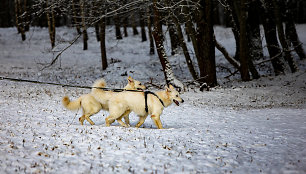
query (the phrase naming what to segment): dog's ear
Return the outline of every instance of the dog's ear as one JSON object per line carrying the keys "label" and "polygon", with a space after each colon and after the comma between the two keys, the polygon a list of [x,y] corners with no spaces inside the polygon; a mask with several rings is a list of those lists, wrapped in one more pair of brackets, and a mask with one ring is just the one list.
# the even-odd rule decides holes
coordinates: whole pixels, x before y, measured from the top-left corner
{"label": "dog's ear", "polygon": [[134,80],[130,75],[128,78],[128,82],[130,83],[134,82]]}
{"label": "dog's ear", "polygon": [[171,88],[167,86],[166,87],[166,92],[171,92]]}

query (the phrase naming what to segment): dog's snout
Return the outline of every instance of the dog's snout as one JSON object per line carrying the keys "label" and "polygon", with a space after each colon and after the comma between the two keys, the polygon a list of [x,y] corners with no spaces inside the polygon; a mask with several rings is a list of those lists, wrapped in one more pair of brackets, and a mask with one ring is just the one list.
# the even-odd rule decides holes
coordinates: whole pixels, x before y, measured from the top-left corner
{"label": "dog's snout", "polygon": [[185,103],[184,102],[183,98],[181,103]]}

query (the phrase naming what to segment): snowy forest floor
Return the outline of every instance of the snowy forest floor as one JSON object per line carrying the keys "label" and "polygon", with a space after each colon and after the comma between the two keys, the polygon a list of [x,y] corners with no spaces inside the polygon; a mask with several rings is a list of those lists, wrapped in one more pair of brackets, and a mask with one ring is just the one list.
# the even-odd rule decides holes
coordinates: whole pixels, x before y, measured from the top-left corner
{"label": "snowy forest floor", "polygon": [[[202,92],[192,85],[181,97],[186,101],[178,107],[173,105],[165,109],[161,117],[163,125],[166,129],[159,131],[148,117],[143,128],[138,129],[133,127],[139,120],[135,114],[130,115],[132,128],[123,128],[116,123],[106,128],[104,120],[108,113],[103,110],[90,118],[97,124],[92,126],[87,123],[83,126],[77,121],[82,111],[74,112],[65,109],[61,103],[61,98],[67,94],[72,100],[91,90],[0,80],[0,173],[143,173],[302,173],[306,173],[306,62],[297,59],[300,71],[293,74],[274,76],[269,62],[257,67],[262,75],[260,79],[247,82],[240,82],[238,74],[229,78],[223,78],[230,74],[223,66],[235,71],[224,59],[220,53],[216,51],[218,87]],[[81,38],[63,54],[53,67],[42,69],[58,52],[51,52],[47,28],[32,28],[23,43],[15,28],[0,29],[0,76],[59,83],[90,86],[94,80],[103,77],[107,82],[109,87],[122,87],[126,84],[128,75],[144,83],[152,81],[156,85],[163,85],[163,75],[158,57],[148,55],[149,42],[141,42],[140,36],[130,36],[119,41],[115,40],[114,31],[110,26],[107,31],[107,53],[110,67],[105,71],[101,72],[101,65],[99,44],[95,39],[93,30],[89,29],[89,50],[83,52]],[[192,80],[182,53],[169,57],[177,78],[187,84]],[[234,38],[229,28],[216,27],[215,32],[218,41],[223,44],[232,56],[235,52]],[[67,46],[76,34],[75,29],[63,27],[57,29],[57,47],[53,50],[58,51]],[[301,41],[306,44],[306,25],[297,25]],[[168,41],[166,48],[170,47]]]}

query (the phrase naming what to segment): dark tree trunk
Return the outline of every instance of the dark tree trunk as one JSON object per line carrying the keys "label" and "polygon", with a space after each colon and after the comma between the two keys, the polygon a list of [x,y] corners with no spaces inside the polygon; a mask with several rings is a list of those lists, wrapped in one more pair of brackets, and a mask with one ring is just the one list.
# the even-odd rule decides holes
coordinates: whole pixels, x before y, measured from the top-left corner
{"label": "dark tree trunk", "polygon": [[48,9],[46,13],[48,24],[49,35],[50,39],[52,48],[56,47],[55,46],[55,21],[54,10],[51,4],[49,7],[48,0],[46,0],[46,6],[49,10]]}
{"label": "dark tree trunk", "polygon": [[195,55],[197,59],[198,64],[200,64],[201,60],[199,53],[198,45],[197,41],[197,37],[196,30],[194,27],[193,21],[189,13],[189,8],[187,7],[187,3],[186,6],[183,7],[184,15],[185,13],[186,29],[186,33],[188,33],[188,36],[192,42],[193,47]]}
{"label": "dark tree trunk", "polygon": [[74,24],[76,27],[77,32],[78,34],[82,34],[80,27],[80,23],[77,17],[78,15],[79,17],[79,14],[76,9],[76,2],[77,4],[76,0],[72,0],[72,6],[73,18],[72,16],[74,23]]}
{"label": "dark tree trunk", "polygon": [[100,26],[99,22],[96,22],[94,26],[95,26],[95,28],[96,38],[99,43],[100,39]]}
{"label": "dark tree trunk", "polygon": [[24,21],[22,19],[24,18],[21,16],[23,13],[23,12],[20,0],[15,0],[15,8],[16,22],[16,26],[19,34],[20,32],[22,40],[23,41],[27,40],[26,39],[25,29],[24,25]]}
{"label": "dark tree trunk", "polygon": [[195,71],[193,63],[188,51],[188,50],[183,34],[181,27],[181,26],[178,20],[174,14],[171,14],[174,24],[175,23],[177,30],[178,38],[180,46],[182,47],[183,51],[186,61],[189,71],[191,74],[194,80],[198,79],[198,76],[196,71]]}
{"label": "dark tree trunk", "polygon": [[179,46],[178,43],[179,45],[178,40],[178,36],[174,27],[174,24],[173,23],[169,23],[168,25],[168,29],[170,38],[171,48],[171,55],[175,55]]}
{"label": "dark tree trunk", "polygon": [[239,39],[240,45],[240,57],[241,67],[240,71],[241,75],[241,79],[244,81],[248,81],[250,80],[249,69],[249,51],[247,39],[246,21],[247,17],[246,4],[246,0],[240,0],[240,7],[239,22],[240,36],[239,34],[240,41]]}
{"label": "dark tree trunk", "polygon": [[282,23],[281,15],[280,10],[279,2],[277,0],[273,0],[274,12],[276,23],[278,34],[281,45],[282,45],[285,56],[285,60],[288,62],[291,72],[293,73],[297,71],[298,71],[298,69],[294,61],[290,51],[286,40]]}
{"label": "dark tree trunk", "polygon": [[226,12],[228,15],[230,19],[230,23],[232,28],[233,33],[235,38],[236,50],[234,58],[237,60],[241,59],[240,58],[240,46],[239,29],[240,25],[239,24],[238,14],[240,14],[239,7],[240,6],[239,1],[231,0],[226,0],[227,4]]}
{"label": "dark tree trunk", "polygon": [[128,37],[128,33],[127,29],[128,23],[128,17],[125,17],[123,21],[124,35],[124,37]]}
{"label": "dark tree trunk", "polygon": [[263,56],[263,51],[259,25],[259,15],[258,17],[259,6],[258,1],[253,1],[249,3],[249,4],[247,12],[248,16],[247,17],[247,34],[248,38],[249,54],[249,69],[252,75],[253,79],[257,79],[261,77],[260,76],[256,68],[253,63],[253,60],[258,60],[262,58]]}
{"label": "dark tree trunk", "polygon": [[83,50],[87,50],[88,48],[88,41],[87,43],[88,39],[87,28],[85,21],[86,23],[85,18],[85,7],[84,0],[80,0],[81,15],[82,21],[82,26],[83,42]]}
{"label": "dark tree trunk", "polygon": [[162,32],[160,29],[160,19],[159,12],[157,6],[157,0],[153,0],[154,19],[154,28],[153,35],[155,42],[158,55],[159,58],[162,66],[166,82],[168,85],[170,84],[179,89],[182,90],[184,89],[184,85],[179,81],[176,79],[173,72],[169,61],[168,60],[165,50],[163,46]]}
{"label": "dark tree trunk", "polygon": [[198,44],[200,60],[199,64],[200,72],[200,78],[204,78],[203,79],[202,81],[207,83],[208,85],[212,87],[217,85],[216,71],[215,58],[215,47],[214,40],[213,19],[213,4],[212,0],[201,0],[199,10],[200,10],[199,15],[200,13],[198,24],[197,23],[198,31]]}
{"label": "dark tree trunk", "polygon": [[250,55],[253,61],[254,60],[258,60],[262,58],[263,58],[263,50],[261,37],[260,32],[260,16],[258,15],[260,2],[258,1],[251,1],[248,7],[248,17],[247,21],[248,25],[248,33],[250,45],[249,43],[250,53]]}
{"label": "dark tree trunk", "polygon": [[281,59],[282,59],[282,53],[278,42],[276,29],[276,25],[271,16],[273,16],[273,12],[271,12],[271,3],[266,0],[264,4],[262,4],[262,9],[261,14],[263,15],[262,19],[265,36],[267,47],[270,57],[271,61],[274,71],[275,75],[285,74],[284,73],[285,67]]}
{"label": "dark tree trunk", "polygon": [[26,0],[24,0],[24,5],[23,3],[24,7],[24,18],[23,22],[24,20],[24,25],[25,31],[29,31],[30,25],[30,15],[27,9],[28,3],[28,1]]}
{"label": "dark tree trunk", "polygon": [[133,35],[138,35],[139,33],[137,29],[137,27],[135,17],[135,13],[131,16],[132,22]]}
{"label": "dark tree trunk", "polygon": [[143,42],[147,41],[146,33],[145,28],[145,26],[144,13],[141,9],[139,13],[139,14],[141,31],[142,41]]}
{"label": "dark tree trunk", "polygon": [[300,42],[296,29],[294,21],[294,17],[293,8],[296,6],[293,4],[297,2],[291,1],[287,1],[286,7],[286,14],[285,27],[286,25],[285,31],[287,38],[291,43],[301,60],[306,59],[306,55],[301,42]]}
{"label": "dark tree trunk", "polygon": [[103,17],[100,21],[100,44],[101,54],[102,66],[102,70],[104,70],[108,67],[107,60],[106,50],[105,39],[105,26],[106,28],[105,22],[105,18]]}
{"label": "dark tree trunk", "polygon": [[114,18],[115,25],[116,37],[117,40],[123,39],[122,36],[120,28],[120,20],[118,15],[115,15]]}
{"label": "dark tree trunk", "polygon": [[149,8],[147,11],[148,16],[147,14],[148,18],[148,34],[150,42],[150,55],[154,55],[155,53],[154,42],[152,34],[152,19],[151,14]]}

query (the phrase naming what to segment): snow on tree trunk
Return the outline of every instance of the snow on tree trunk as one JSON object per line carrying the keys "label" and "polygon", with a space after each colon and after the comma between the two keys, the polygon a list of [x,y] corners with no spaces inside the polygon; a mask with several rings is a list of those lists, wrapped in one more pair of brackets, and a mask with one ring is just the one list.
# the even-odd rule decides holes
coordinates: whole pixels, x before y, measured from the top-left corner
{"label": "snow on tree trunk", "polygon": [[170,84],[179,89],[179,91],[180,91],[184,90],[184,86],[183,83],[178,80],[175,76],[172,69],[170,62],[169,62],[163,45],[162,32],[163,31],[160,31],[159,23],[160,23],[159,17],[159,13],[156,5],[157,1],[158,0],[154,0],[153,2],[154,18],[154,28],[153,35],[155,42],[157,50],[157,51],[160,61],[161,62],[167,85],[169,85]]}

